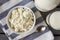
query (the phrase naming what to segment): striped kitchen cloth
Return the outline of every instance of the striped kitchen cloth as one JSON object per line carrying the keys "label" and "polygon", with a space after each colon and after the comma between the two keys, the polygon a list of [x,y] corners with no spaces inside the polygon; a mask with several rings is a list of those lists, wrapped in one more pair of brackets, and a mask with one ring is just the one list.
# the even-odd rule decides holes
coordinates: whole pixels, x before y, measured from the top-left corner
{"label": "striped kitchen cloth", "polygon": [[[51,31],[48,28],[44,32],[38,32],[38,33],[32,34],[34,32],[36,31],[36,29],[38,26],[44,25],[44,26],[47,26],[46,23],[44,21],[40,13],[36,8],[33,1],[32,0],[0,0],[0,28],[2,28],[2,29],[5,33],[7,37],[9,38],[9,40],[17,40],[26,37],[25,40],[29,40],[30,37],[30,40],[34,40],[36,38],[40,36],[42,37],[43,34],[45,34],[45,36],[48,34],[45,34],[45,33],[51,33],[52,34]],[[10,9],[12,9],[13,7],[15,7],[15,6],[25,6],[31,8],[35,14],[36,16],[36,24],[35,24],[35,27],[32,29],[32,31],[29,32],[24,34],[22,34],[20,35],[20,34],[16,34],[16,33],[11,32],[11,30],[8,27],[6,23],[6,17]],[[43,40],[44,38],[41,39],[40,40]],[[32,35],[30,35],[31,33]],[[29,34],[30,36],[28,36]],[[28,36],[27,38],[26,36]],[[53,36],[53,35],[52,35]],[[46,38],[45,38],[46,39]],[[52,38],[53,39],[53,38]]]}

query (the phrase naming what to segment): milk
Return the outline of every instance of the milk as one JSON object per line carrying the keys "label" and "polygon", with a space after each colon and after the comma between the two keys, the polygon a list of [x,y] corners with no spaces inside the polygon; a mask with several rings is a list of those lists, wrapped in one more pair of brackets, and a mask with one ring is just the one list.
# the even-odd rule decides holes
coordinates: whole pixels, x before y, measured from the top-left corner
{"label": "milk", "polygon": [[34,0],[36,8],[41,11],[44,12],[45,12],[49,11],[53,9],[57,6],[58,6],[58,5],[60,2],[60,0]]}
{"label": "milk", "polygon": [[58,30],[60,30],[60,11],[57,11],[47,16],[46,20],[48,25],[50,25],[53,29]]}

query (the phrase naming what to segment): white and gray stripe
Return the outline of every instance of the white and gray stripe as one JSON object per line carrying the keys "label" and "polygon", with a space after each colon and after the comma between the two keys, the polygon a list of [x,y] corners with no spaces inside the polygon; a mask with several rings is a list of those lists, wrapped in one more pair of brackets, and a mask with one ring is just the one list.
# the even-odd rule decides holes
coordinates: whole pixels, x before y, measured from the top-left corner
{"label": "white and gray stripe", "polygon": [[0,0],[0,6],[9,1],[10,0]]}

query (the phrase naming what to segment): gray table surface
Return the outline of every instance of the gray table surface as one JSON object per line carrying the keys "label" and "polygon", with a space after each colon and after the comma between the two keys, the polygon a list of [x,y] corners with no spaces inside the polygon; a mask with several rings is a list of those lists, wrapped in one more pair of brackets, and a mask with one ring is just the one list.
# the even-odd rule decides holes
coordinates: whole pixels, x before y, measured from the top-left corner
{"label": "gray table surface", "polygon": [[[53,29],[48,25],[51,30],[53,33],[55,37],[55,39],[53,40],[60,40],[60,31],[58,29],[58,31]],[[55,11],[56,9],[60,10],[60,4],[58,7],[48,12],[44,13],[42,11],[42,15],[44,19],[45,20],[46,20],[46,16],[50,13],[49,12]],[[8,39],[0,27],[0,40],[8,40]]]}

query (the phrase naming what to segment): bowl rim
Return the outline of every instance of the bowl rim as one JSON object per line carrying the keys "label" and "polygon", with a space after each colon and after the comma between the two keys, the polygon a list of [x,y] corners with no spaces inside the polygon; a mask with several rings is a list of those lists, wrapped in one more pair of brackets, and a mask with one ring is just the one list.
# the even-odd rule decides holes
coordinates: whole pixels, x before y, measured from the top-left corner
{"label": "bowl rim", "polygon": [[[8,12],[6,22],[7,20],[7,25],[11,31],[12,32],[19,34],[22,34],[30,32],[34,27],[36,22],[36,18],[34,12],[29,8],[25,6],[17,6],[15,7],[14,7]],[[26,8],[33,13],[34,19],[34,23],[30,29],[28,31],[24,32],[17,32],[13,31],[9,24],[8,19],[11,13],[11,11],[15,9],[16,8],[22,8],[20,7]]]}
{"label": "bowl rim", "polygon": [[50,19],[52,15],[56,13],[56,12],[60,12],[60,11],[55,11],[47,15],[46,19],[46,23],[50,26],[52,27],[50,28],[53,28],[55,30],[60,30],[60,29],[57,29],[52,26],[54,25],[51,25]]}
{"label": "bowl rim", "polygon": [[49,19],[49,22],[52,28],[56,30],[60,30],[60,29],[56,29],[51,23],[51,18],[55,13],[60,12],[60,11],[57,11],[53,12]]}

